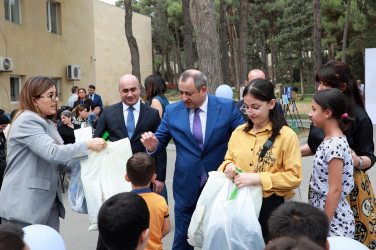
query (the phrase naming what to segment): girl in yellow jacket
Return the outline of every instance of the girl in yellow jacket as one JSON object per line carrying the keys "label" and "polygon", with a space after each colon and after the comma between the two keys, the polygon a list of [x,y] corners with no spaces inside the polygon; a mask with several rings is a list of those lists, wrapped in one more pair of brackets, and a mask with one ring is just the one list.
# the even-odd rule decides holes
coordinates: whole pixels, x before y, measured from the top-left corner
{"label": "girl in yellow jacket", "polygon": [[[255,79],[248,84],[243,93],[244,103],[244,109],[249,118],[246,124],[240,126],[233,132],[228,145],[228,150],[225,156],[225,160],[217,170],[221,171],[240,188],[249,185],[262,185],[263,193],[263,202],[260,213],[259,219],[265,243],[269,241],[269,232],[267,224],[268,219],[274,210],[287,199],[294,197],[294,189],[299,188],[302,178],[302,162],[299,143],[297,136],[293,130],[288,127],[285,119],[276,109],[276,101],[273,84],[267,80],[261,79]],[[237,169],[241,169],[242,173],[238,173]],[[266,149],[263,151],[264,145]],[[271,146],[271,141],[274,141]]]}

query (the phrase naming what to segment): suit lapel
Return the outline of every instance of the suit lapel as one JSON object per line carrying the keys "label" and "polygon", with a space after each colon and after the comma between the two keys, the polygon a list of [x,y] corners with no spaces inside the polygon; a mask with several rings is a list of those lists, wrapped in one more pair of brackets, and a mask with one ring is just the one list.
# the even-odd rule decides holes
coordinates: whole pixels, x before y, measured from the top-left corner
{"label": "suit lapel", "polygon": [[121,128],[122,128],[121,133],[123,137],[121,138],[125,138],[129,136],[128,135],[125,122],[124,119],[123,106],[121,101],[119,104],[115,106],[115,116]]}
{"label": "suit lapel", "polygon": [[215,98],[212,97],[214,96],[208,95],[208,104],[207,115],[206,128],[205,135],[204,148],[205,148],[208,142],[213,131],[219,114],[220,108],[215,99]]}

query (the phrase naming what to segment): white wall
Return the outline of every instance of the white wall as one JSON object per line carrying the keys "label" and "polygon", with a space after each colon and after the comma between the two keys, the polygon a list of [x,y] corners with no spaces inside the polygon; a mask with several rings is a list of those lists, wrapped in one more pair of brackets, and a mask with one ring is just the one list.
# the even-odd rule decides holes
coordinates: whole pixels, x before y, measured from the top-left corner
{"label": "white wall", "polygon": [[376,92],[376,48],[370,48],[365,50],[365,98],[366,110],[368,114],[371,119],[373,124],[376,124],[376,100],[375,96]]}

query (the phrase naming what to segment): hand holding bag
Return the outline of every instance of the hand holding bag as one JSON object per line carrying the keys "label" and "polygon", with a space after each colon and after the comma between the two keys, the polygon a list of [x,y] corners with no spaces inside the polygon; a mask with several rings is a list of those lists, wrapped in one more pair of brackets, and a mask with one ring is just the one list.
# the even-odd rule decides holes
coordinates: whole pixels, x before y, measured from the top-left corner
{"label": "hand holding bag", "polygon": [[214,171],[209,173],[209,179],[201,194],[192,217],[188,232],[188,242],[193,246],[201,247],[204,249],[264,249],[264,243],[258,218],[262,203],[262,190],[261,186],[250,186],[239,189],[236,196],[233,200],[229,200],[236,188],[235,184],[225,176],[224,172]]}

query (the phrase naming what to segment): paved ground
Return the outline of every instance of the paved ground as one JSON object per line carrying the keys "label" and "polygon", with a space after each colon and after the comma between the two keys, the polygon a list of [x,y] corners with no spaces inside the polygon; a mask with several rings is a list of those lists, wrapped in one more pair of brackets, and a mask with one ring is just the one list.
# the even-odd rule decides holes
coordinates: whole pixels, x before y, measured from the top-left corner
{"label": "paved ground", "polygon": [[[98,235],[97,231],[93,232],[88,230],[89,223],[88,220],[88,216],[84,214],[79,214],[70,210],[67,198],[67,192],[63,196],[64,203],[67,211],[65,220],[60,220],[61,224],[61,234],[65,242],[67,250],[88,250],[95,249]],[[172,195],[172,180],[176,155],[174,145],[170,145],[167,150],[168,158],[167,172],[166,183],[168,191],[171,223],[171,232],[163,239],[164,249],[171,249],[175,227],[174,226],[174,218],[173,207],[174,203]],[[307,195],[308,191],[309,179],[312,169],[312,157],[303,158],[303,180],[300,188],[302,196],[302,201],[307,201]],[[371,183],[373,183],[374,190],[376,190],[376,168],[374,167],[368,171]],[[376,126],[374,126],[374,140],[376,143]],[[304,138],[301,143],[305,142]],[[64,186],[68,186],[66,182]]]}

